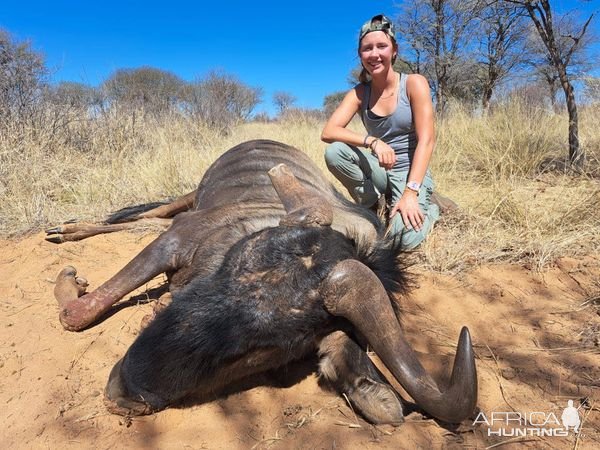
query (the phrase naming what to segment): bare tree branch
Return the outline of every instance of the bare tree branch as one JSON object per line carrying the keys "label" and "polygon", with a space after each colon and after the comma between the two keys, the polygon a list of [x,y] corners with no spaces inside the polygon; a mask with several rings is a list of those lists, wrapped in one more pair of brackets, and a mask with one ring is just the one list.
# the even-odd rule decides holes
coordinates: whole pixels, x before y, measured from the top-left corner
{"label": "bare tree branch", "polygon": [[538,33],[547,51],[548,58],[552,63],[565,94],[569,119],[569,160],[574,167],[581,168],[584,162],[584,154],[580,146],[578,132],[578,114],[574,91],[568,72],[568,68],[572,60],[573,55],[579,47],[582,39],[586,32],[594,14],[591,15],[582,27],[580,32],[575,35],[579,35],[567,51],[563,51],[560,43],[556,38],[555,32],[557,28],[553,20],[552,10],[549,0],[504,0],[508,3],[519,5],[526,10]]}

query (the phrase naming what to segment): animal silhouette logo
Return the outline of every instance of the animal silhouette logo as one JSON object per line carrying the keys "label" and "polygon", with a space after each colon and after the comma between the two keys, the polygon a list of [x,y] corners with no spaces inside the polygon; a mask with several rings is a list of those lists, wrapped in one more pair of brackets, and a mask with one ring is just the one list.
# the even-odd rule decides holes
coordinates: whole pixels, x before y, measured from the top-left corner
{"label": "animal silhouette logo", "polygon": [[562,423],[566,430],[569,431],[569,427],[573,427],[573,431],[578,434],[579,430],[579,427],[581,423],[579,414],[578,409],[573,406],[573,400],[568,400],[568,405],[563,411],[561,418]]}

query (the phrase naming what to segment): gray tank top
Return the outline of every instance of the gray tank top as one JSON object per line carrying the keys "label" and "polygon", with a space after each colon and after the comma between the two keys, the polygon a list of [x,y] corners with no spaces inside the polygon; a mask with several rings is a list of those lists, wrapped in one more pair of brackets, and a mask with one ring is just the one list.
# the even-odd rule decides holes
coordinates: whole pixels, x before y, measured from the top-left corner
{"label": "gray tank top", "polygon": [[361,104],[360,117],[369,135],[379,138],[394,149],[396,156],[396,162],[391,170],[409,170],[411,165],[417,141],[412,116],[412,112],[406,89],[407,74],[400,74],[399,81],[399,88],[396,108],[392,114],[387,116],[382,117],[374,113],[369,109],[369,105],[371,90],[371,86],[370,82],[365,84],[364,95]]}

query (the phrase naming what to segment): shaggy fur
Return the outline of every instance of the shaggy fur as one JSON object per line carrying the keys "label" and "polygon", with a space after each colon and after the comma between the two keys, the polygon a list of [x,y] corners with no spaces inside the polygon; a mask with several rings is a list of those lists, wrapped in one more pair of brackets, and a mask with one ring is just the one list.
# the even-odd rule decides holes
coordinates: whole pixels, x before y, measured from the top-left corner
{"label": "shaggy fur", "polygon": [[195,279],[175,295],[172,304],[155,319],[133,344],[124,358],[120,374],[130,397],[142,400],[156,411],[193,392],[212,391],[235,379],[286,364],[316,351],[318,344],[329,332],[346,324],[326,312],[318,288],[336,263],[346,259],[357,259],[373,269],[392,294],[406,292],[407,279],[403,268],[397,264],[400,250],[398,246],[384,241],[369,248],[329,228],[294,228],[281,226],[260,231],[241,240],[226,254],[222,266],[213,276]]}

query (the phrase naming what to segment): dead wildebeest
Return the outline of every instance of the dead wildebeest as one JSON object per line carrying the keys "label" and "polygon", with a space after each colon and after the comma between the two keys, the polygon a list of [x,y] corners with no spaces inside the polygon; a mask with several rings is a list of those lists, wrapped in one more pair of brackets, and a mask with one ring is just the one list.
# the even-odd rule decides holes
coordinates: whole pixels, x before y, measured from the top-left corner
{"label": "dead wildebeest", "polygon": [[[462,328],[449,387],[443,392],[424,370],[403,335],[393,307],[394,295],[407,292],[408,283],[398,245],[383,236],[381,224],[373,213],[342,198],[304,153],[283,144],[263,140],[243,143],[223,154],[207,171],[196,192],[192,209],[176,215],[170,227],[105,284],[87,295],[73,268],[65,268],[58,277],[55,294],[61,308],[60,320],[67,330],[81,330],[102,316],[117,300],[162,272],[168,273],[173,300],[143,331],[112,370],[104,396],[109,410],[119,414],[149,414],[173,404],[191,394],[212,393],[243,377],[280,367],[311,354],[320,354],[320,374],[349,399],[365,418],[375,423],[399,423],[404,419],[399,396],[379,373],[359,343],[367,342],[416,403],[432,416],[447,422],[460,422],[471,414],[476,406],[477,382],[473,351],[467,328]],[[51,241],[74,240],[103,231],[102,227],[72,224],[49,230]],[[184,209],[185,201],[172,205],[170,211]]]}

